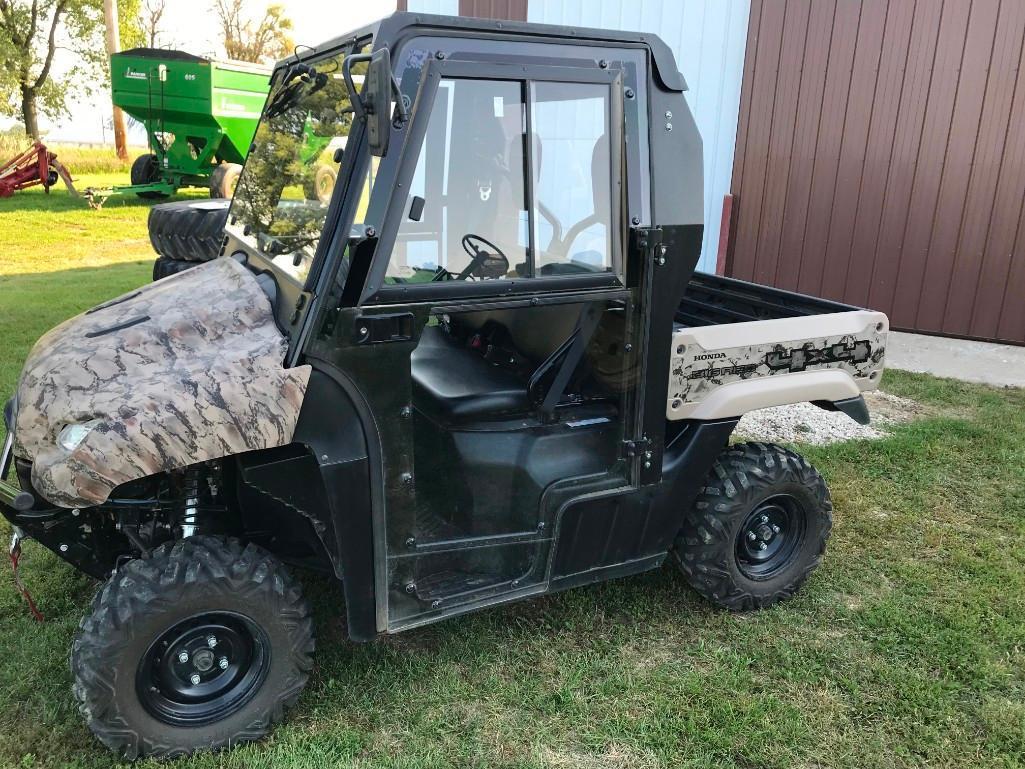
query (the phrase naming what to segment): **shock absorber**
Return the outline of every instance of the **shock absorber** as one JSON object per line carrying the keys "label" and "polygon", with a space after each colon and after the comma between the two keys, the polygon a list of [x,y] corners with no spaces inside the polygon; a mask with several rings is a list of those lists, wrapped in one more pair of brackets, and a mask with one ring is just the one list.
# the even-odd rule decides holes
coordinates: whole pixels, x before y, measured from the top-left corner
{"label": "shock absorber", "polygon": [[198,527],[198,514],[200,477],[198,468],[193,467],[186,470],[183,485],[183,510],[181,520],[181,538],[187,538],[196,534]]}

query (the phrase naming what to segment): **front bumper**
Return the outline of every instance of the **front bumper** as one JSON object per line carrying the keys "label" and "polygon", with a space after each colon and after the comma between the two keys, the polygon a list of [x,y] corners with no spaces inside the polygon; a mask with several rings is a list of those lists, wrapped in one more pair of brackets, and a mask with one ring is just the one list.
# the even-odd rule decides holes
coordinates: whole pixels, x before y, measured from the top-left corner
{"label": "front bumper", "polygon": [[13,434],[9,432],[3,446],[2,453],[0,453],[0,510],[7,519],[14,521],[14,517],[32,508],[35,502],[33,495],[6,481],[8,471],[13,462]]}
{"label": "front bumper", "polygon": [[98,538],[93,529],[97,519],[87,511],[54,507],[36,492],[21,488],[28,485],[29,468],[23,462],[16,468],[18,477],[14,484],[6,480],[8,471],[14,463],[11,436],[7,438],[0,459],[0,515],[7,519],[19,538],[31,538],[50,550],[60,558],[93,577],[103,579],[108,575],[117,556],[103,550],[103,537]]}

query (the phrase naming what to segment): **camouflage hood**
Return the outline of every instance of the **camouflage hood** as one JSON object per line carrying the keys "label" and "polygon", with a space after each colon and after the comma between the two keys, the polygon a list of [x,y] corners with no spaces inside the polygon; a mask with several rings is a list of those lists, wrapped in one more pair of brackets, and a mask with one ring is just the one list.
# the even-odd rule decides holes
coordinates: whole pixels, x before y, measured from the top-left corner
{"label": "camouflage hood", "polygon": [[229,258],[221,258],[149,285],[79,315],[51,330],[37,342],[26,361],[16,393],[15,453],[32,461],[32,486],[50,502],[65,508],[103,503],[117,485],[149,475],[237,453],[290,443],[309,377],[309,366],[283,369],[286,341],[274,323],[271,304],[248,269]]}

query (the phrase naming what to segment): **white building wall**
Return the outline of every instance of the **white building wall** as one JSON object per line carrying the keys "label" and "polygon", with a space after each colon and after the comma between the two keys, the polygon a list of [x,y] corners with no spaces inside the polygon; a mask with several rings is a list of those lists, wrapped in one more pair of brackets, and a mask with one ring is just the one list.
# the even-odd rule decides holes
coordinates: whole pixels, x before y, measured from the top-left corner
{"label": "white building wall", "polygon": [[408,10],[412,12],[429,14],[450,15],[454,16],[459,14],[459,0],[408,0]]}
{"label": "white building wall", "polygon": [[715,268],[723,199],[730,189],[738,119],[750,0],[529,0],[528,20],[532,22],[650,32],[658,34],[673,50],[688,86],[686,97],[697,122],[704,144],[705,233],[699,269],[712,272]]}

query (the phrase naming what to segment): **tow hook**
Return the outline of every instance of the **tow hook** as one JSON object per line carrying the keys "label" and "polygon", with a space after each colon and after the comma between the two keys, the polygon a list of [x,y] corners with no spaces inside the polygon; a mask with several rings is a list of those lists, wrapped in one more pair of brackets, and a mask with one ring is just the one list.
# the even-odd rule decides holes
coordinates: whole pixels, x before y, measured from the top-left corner
{"label": "tow hook", "polygon": [[14,528],[9,548],[9,554],[12,567],[13,577],[14,583],[16,588],[25,599],[34,618],[38,622],[44,622],[44,617],[37,607],[27,588],[22,581],[19,574],[19,564],[22,552],[21,547],[21,543],[23,539],[23,534],[18,528]]}

